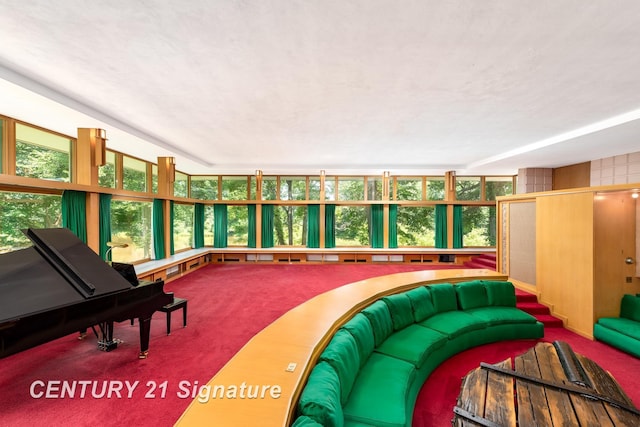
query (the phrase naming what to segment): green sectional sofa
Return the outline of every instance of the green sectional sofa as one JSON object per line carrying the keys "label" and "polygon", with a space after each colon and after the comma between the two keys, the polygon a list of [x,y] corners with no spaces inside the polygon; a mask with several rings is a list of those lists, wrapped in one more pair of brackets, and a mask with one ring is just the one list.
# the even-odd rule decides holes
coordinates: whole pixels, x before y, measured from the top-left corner
{"label": "green sectional sofa", "polygon": [[516,308],[515,288],[511,282],[478,280],[454,285],[446,283],[423,286],[379,299],[359,312],[339,328],[320,355],[299,398],[293,426],[357,427],[362,426],[403,427],[411,424],[416,397],[426,379],[437,366],[452,355],[475,346],[500,340],[541,338],[544,334],[543,325],[532,316]]}
{"label": "green sectional sofa", "polygon": [[598,340],[602,341],[623,351],[640,358],[640,295],[635,295],[625,294],[621,300],[620,313],[620,317],[610,317],[600,318],[594,326],[594,337]]}

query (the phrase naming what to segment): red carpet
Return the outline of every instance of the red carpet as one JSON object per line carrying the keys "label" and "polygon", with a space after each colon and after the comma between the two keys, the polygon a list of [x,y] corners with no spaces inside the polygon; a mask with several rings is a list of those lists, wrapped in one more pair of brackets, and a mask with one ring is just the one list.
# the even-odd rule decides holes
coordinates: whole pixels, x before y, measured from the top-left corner
{"label": "red carpet", "polygon": [[[152,323],[150,357],[146,360],[138,360],[138,328],[125,322],[117,325],[115,336],[125,341],[115,351],[108,353],[97,351],[94,337],[79,341],[72,335],[0,360],[0,426],[64,425],[68,426],[101,425],[172,426],[191,401],[179,396],[178,382],[205,383],[257,332],[288,310],[317,294],[344,284],[380,275],[425,269],[424,265],[399,264],[395,265],[298,265],[244,264],[208,266],[166,285],[164,289],[188,300],[188,327],[183,329],[180,312],[174,312],[171,336],[166,336],[165,315],[157,312]],[[474,349],[448,361],[435,371],[420,395],[415,418],[417,426],[450,425],[451,411],[460,387],[460,378],[482,361],[495,362],[525,351],[534,342],[510,342]],[[613,374],[636,403],[640,401],[640,391],[628,372],[640,372],[640,361],[601,344],[583,339],[560,328],[550,328],[547,339],[564,339],[572,345],[575,351],[593,359]],[[33,398],[29,388],[39,380],[44,382],[57,381],[95,381],[99,392],[104,381],[141,381],[129,399],[128,395],[93,398],[89,387],[85,396],[59,397],[60,391],[52,391],[53,398]],[[163,397],[161,388],[155,390],[155,398],[144,398],[153,383],[158,385],[167,381]]]}

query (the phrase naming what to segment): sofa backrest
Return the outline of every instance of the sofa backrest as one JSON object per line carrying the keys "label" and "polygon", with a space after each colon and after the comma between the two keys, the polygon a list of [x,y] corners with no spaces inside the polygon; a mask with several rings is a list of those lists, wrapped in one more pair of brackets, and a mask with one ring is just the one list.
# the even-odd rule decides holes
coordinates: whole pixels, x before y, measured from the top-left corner
{"label": "sofa backrest", "polygon": [[353,318],[344,324],[341,328],[349,332],[354,338],[358,347],[361,368],[365,364],[369,356],[373,352],[375,345],[375,340],[371,324],[366,316],[362,313],[357,313]]}
{"label": "sofa backrest", "polygon": [[315,365],[310,374],[306,385],[302,391],[297,407],[297,412],[299,416],[307,416],[323,426],[340,427],[344,426],[344,415],[341,402],[340,393],[340,383],[338,375],[328,362],[320,361]]}
{"label": "sofa backrest", "polygon": [[482,282],[485,286],[488,298],[488,304],[494,306],[505,306],[516,307],[516,302],[515,287],[511,282],[505,281],[492,281],[482,280]]}
{"label": "sofa backrest", "polygon": [[355,339],[351,333],[344,329],[339,329],[319,357],[319,361],[327,362],[334,369],[338,376],[340,383],[340,399],[342,404],[346,404],[357,375],[361,366],[358,346]]}
{"label": "sofa backrest", "polygon": [[393,324],[388,307],[382,300],[378,300],[361,311],[368,319],[371,324],[374,336],[376,347],[380,345],[390,336],[393,331]]}
{"label": "sofa backrest", "polygon": [[456,310],[458,309],[458,305],[456,293],[453,285],[449,283],[445,283],[441,284],[429,285],[429,290],[431,294],[433,305],[437,313],[439,313]]}
{"label": "sofa backrest", "polygon": [[382,299],[387,305],[390,313],[393,325],[393,329],[396,331],[402,329],[411,324],[414,323],[414,319],[411,301],[405,293],[401,293],[383,297]]}
{"label": "sofa backrest", "polygon": [[640,321],[640,297],[628,294],[625,294],[621,300],[620,317],[629,319],[637,321]]}
{"label": "sofa backrest", "polygon": [[466,310],[481,307],[485,307],[489,305],[489,301],[486,288],[482,281],[478,280],[459,283],[454,286],[456,293],[459,307],[463,310]]}
{"label": "sofa backrest", "polygon": [[411,302],[415,323],[421,322],[437,313],[433,304],[429,287],[421,286],[420,287],[410,290],[405,293]]}

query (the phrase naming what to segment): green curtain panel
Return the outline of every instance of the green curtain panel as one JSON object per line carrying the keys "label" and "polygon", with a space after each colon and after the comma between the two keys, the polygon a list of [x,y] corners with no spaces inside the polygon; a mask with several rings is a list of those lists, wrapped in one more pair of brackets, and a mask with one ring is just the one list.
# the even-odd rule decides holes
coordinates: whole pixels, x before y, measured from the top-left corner
{"label": "green curtain panel", "polygon": [[163,200],[154,198],[152,208],[152,227],[153,241],[154,257],[156,260],[165,258],[165,246],[164,223],[164,219]]}
{"label": "green curtain panel", "polygon": [[111,261],[111,252],[108,256],[106,260],[108,247],[107,244],[111,239],[111,203],[112,195],[108,194],[99,194],[99,254],[102,259],[106,261]]}
{"label": "green curtain panel", "polygon": [[447,206],[439,204],[435,206],[435,248],[447,248]]}
{"label": "green curtain panel", "polygon": [[335,248],[335,205],[325,205],[325,248]]}
{"label": "green curtain panel", "polygon": [[200,248],[204,247],[204,236],[205,214],[205,206],[200,203],[194,203],[194,248]]}
{"label": "green curtain panel", "polygon": [[384,209],[383,205],[370,205],[370,242],[372,248],[383,248],[384,244]]}
{"label": "green curtain panel", "polygon": [[215,204],[214,207],[214,248],[223,248],[227,247],[227,230],[228,226],[227,217],[227,204]]}
{"label": "green curtain panel", "polygon": [[320,248],[320,206],[316,204],[312,205],[308,205],[307,210],[307,248]]}
{"label": "green curtain panel", "polygon": [[252,248],[256,248],[256,240],[257,236],[256,231],[256,204],[251,204],[247,205],[248,211],[248,247]]}
{"label": "green curtain panel", "polygon": [[274,205],[262,205],[262,221],[261,226],[262,248],[269,248],[274,246],[274,236],[273,232],[274,226]]}
{"label": "green curtain panel", "polygon": [[394,204],[389,206],[389,248],[397,248],[398,246],[397,219],[398,211],[398,206]]}
{"label": "green curtain panel", "polygon": [[463,207],[460,205],[454,205],[453,208],[453,248],[463,248],[463,228],[462,211]]}
{"label": "green curtain panel", "polygon": [[70,230],[80,239],[85,243],[87,242],[86,219],[86,192],[78,191],[65,190],[62,195],[62,225]]}
{"label": "green curtain panel", "polygon": [[174,206],[174,202],[172,199],[170,202],[170,251],[170,255],[174,255],[175,251],[174,244],[174,221],[175,217]]}

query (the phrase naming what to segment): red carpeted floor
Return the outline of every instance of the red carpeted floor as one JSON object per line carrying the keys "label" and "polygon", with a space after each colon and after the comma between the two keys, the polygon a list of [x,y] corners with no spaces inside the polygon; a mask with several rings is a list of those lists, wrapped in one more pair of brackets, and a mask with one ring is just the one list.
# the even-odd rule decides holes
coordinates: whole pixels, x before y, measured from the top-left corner
{"label": "red carpeted floor", "polygon": [[[239,265],[211,265],[166,285],[164,289],[188,300],[188,328],[182,328],[180,312],[175,312],[171,335],[166,336],[165,315],[157,312],[152,323],[150,357],[146,360],[138,360],[138,328],[126,322],[116,325],[115,335],[124,342],[110,354],[98,351],[92,336],[81,342],[71,335],[0,360],[0,426],[63,425],[67,426],[102,425],[171,426],[190,403],[178,387],[180,381],[192,385],[205,383],[257,332],[288,310],[317,294],[348,283],[371,277],[398,272],[425,269],[424,265],[399,264],[395,265],[261,265],[243,264]],[[519,354],[529,348],[534,342],[509,342],[474,349],[452,358],[435,371],[421,392],[416,408],[415,426],[450,425],[451,411],[460,387],[460,379],[481,361],[494,362]],[[548,332],[546,339],[566,339],[575,350],[593,359],[612,372],[637,404],[640,400],[640,392],[628,372],[640,372],[640,361],[603,345],[579,337],[561,328]],[[54,386],[59,383],[77,384],[75,397],[61,396],[61,390],[51,389],[51,398],[37,397],[43,390],[40,382]],[[137,382],[137,386],[128,397],[126,389],[110,395],[92,397],[92,385],[100,393],[104,384],[114,387]],[[81,381],[86,381],[88,385],[84,396],[80,396]]]}

